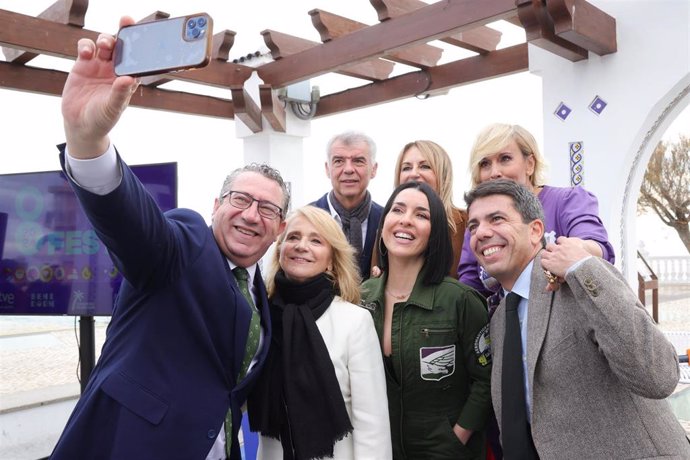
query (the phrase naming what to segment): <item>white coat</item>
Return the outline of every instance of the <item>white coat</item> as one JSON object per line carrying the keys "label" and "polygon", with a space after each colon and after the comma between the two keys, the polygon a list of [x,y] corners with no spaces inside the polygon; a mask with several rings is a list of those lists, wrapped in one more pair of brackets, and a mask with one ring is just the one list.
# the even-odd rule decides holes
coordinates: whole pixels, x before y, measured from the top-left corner
{"label": "white coat", "polygon": [[[385,377],[381,351],[371,314],[361,307],[351,304],[336,296],[327,310],[316,322],[331,358],[347,410],[354,429],[350,435],[335,444],[333,459],[338,460],[387,460],[392,458],[391,440]],[[280,441],[260,435],[257,460],[282,460],[283,453]]]}

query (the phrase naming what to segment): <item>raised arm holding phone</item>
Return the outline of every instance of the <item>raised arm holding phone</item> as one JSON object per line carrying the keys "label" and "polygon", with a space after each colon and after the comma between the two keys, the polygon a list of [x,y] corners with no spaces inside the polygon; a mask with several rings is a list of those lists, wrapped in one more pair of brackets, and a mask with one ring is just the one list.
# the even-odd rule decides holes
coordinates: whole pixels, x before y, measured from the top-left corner
{"label": "raised arm holding phone", "polygon": [[[271,335],[266,292],[257,263],[285,226],[284,217],[290,195],[278,171],[264,165],[251,164],[229,173],[214,201],[211,227],[199,213],[183,208],[163,213],[112,147],[109,134],[126,108],[139,82],[130,76],[115,77],[112,57],[116,38],[101,33],[96,42],[86,39],[79,40],[77,60],[63,89],[62,109],[67,144],[61,147],[61,162],[80,203],[124,279],[115,305],[101,356],[51,456],[53,460],[84,458],[115,459],[241,459],[238,436],[242,406],[263,365]],[[122,18],[120,26],[134,24],[132,18]]]}

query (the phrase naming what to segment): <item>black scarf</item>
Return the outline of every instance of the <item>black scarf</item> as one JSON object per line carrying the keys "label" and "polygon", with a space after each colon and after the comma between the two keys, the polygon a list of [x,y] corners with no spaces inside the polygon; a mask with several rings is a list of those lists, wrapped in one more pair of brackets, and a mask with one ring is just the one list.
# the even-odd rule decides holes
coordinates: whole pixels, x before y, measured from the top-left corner
{"label": "black scarf", "polygon": [[359,261],[363,249],[362,234],[362,222],[368,218],[371,206],[371,194],[367,191],[365,197],[361,203],[352,210],[347,210],[337,200],[332,190],[329,195],[330,203],[341,219],[342,227],[348,241],[356,249],[356,256]]}
{"label": "black scarf", "polygon": [[270,302],[273,336],[263,372],[248,400],[248,409],[251,430],[281,441],[285,460],[304,460],[322,457],[332,457],[334,444],[349,434],[353,430],[330,356],[315,322],[329,307],[335,295],[333,283],[324,273],[304,283],[291,283],[280,270],[275,277],[276,290]]}

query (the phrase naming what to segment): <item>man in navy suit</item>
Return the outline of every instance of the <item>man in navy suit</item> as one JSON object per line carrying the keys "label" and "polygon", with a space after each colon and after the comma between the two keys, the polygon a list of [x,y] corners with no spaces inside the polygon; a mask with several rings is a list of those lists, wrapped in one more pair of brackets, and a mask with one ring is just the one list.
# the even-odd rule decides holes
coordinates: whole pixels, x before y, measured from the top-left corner
{"label": "man in navy suit", "polygon": [[363,279],[369,279],[372,255],[378,227],[383,208],[372,200],[367,188],[370,180],[376,176],[377,164],[375,160],[376,145],[370,137],[362,133],[350,131],[334,136],[327,145],[327,160],[325,164],[326,173],[332,184],[332,190],[311,204],[329,212],[341,225],[349,243],[355,248],[358,259],[358,265]]}
{"label": "man in navy suit", "polygon": [[[112,68],[113,37],[100,35],[96,43],[85,38],[78,42],[78,58],[63,89],[62,107],[67,144],[61,147],[61,163],[88,217],[124,278],[100,358],[53,452],[52,459],[241,459],[238,438],[242,405],[265,360],[271,334],[266,292],[257,263],[284,227],[284,213],[289,203],[289,194],[279,173],[268,166],[251,164],[229,174],[215,200],[211,228],[198,213],[181,208],[163,214],[109,142],[108,134],[127,106],[138,82],[130,77],[115,77]],[[123,25],[134,21],[123,18]]]}

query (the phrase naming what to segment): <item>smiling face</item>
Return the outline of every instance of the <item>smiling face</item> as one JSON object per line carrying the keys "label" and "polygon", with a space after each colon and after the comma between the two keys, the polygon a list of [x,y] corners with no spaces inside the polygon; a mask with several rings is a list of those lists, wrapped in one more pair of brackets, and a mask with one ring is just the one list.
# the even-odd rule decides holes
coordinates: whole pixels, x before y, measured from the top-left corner
{"label": "smiling face", "polygon": [[358,142],[347,146],[343,142],[337,141],[332,144],[329,154],[329,160],[325,165],[327,175],[330,179],[337,200],[347,209],[352,209],[362,202],[365,196],[369,181],[376,176],[377,164],[372,161],[368,145],[364,142]]}
{"label": "smiling face", "polygon": [[516,210],[510,197],[505,195],[490,195],[474,200],[468,210],[469,218],[467,228],[471,235],[470,246],[479,263],[491,275],[498,280],[504,288],[510,290],[523,270],[541,249],[541,240],[544,229],[541,220],[537,219],[529,223],[523,223],[520,213]]}
{"label": "smiling face", "polygon": [[316,227],[303,216],[298,215],[291,219],[285,231],[285,237],[280,246],[279,264],[288,279],[295,282],[302,283],[320,274],[332,269],[332,248],[324,236],[320,235]]}
{"label": "smiling face", "polygon": [[388,252],[388,258],[422,259],[429,243],[429,237],[431,230],[429,202],[425,194],[413,188],[408,188],[401,191],[395,198],[390,209],[383,222],[382,237]]}
{"label": "smiling face", "polygon": [[480,183],[490,180],[502,178],[509,179],[531,188],[530,176],[534,174],[535,167],[534,155],[525,156],[515,141],[511,140],[505,147],[498,152],[487,156],[480,160],[478,165],[479,171],[479,181]]}
{"label": "smiling face", "polygon": [[[255,263],[261,258],[283,229],[285,225],[281,218],[271,219],[261,216],[258,211],[258,203],[254,202],[246,209],[242,210],[230,204],[229,197],[215,200],[212,222],[213,234],[222,252],[237,266],[246,267]],[[231,190],[244,192],[257,200],[264,200],[272,203],[280,207],[284,201],[282,190],[278,183],[258,173],[249,171],[243,173],[236,177],[231,186]]]}
{"label": "smiling face", "polygon": [[404,154],[401,163],[399,179],[399,183],[414,181],[427,183],[438,195],[439,191],[438,182],[436,174],[433,170],[430,163],[416,146],[412,145]]}

